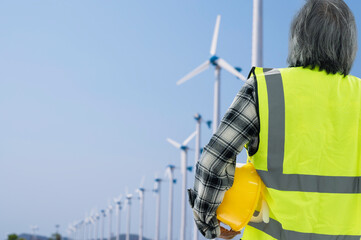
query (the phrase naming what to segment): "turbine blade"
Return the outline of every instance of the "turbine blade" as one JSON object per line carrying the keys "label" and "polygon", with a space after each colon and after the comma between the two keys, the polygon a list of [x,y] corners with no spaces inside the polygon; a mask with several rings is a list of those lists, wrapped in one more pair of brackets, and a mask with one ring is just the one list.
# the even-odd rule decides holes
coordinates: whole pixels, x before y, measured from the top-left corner
{"label": "turbine blade", "polygon": [[198,131],[196,131],[192,133],[183,143],[184,147],[185,146],[196,136],[197,132]]}
{"label": "turbine blade", "polygon": [[191,72],[178,81],[176,84],[179,85],[187,81],[193,77],[199,74],[207,69],[208,69],[209,65],[210,65],[210,61],[208,59],[207,61],[203,63]]}
{"label": "turbine blade", "polygon": [[143,176],[141,180],[140,187],[141,188],[145,187],[144,186],[145,180],[145,176]]}
{"label": "turbine blade", "polygon": [[222,68],[239,78],[243,81],[246,81],[247,79],[231,65],[224,60],[220,58],[216,60],[217,65],[218,65]]}
{"label": "turbine blade", "polygon": [[170,176],[170,169],[171,168],[167,167],[165,173],[165,177],[169,178]]}
{"label": "turbine blade", "polygon": [[181,144],[169,138],[167,138],[167,141],[177,148],[181,148]]}
{"label": "turbine blade", "polygon": [[220,23],[221,17],[222,16],[218,15],[216,21],[216,23],[213,36],[210,52],[210,53],[212,56],[215,55],[216,51],[218,38],[219,30]]}

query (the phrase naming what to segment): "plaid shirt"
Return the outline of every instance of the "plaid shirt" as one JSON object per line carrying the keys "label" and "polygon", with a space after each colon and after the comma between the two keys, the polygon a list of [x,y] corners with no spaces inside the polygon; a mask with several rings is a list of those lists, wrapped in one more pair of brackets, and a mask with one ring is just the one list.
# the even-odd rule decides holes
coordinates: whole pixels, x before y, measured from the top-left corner
{"label": "plaid shirt", "polygon": [[257,108],[256,85],[256,81],[251,77],[244,85],[238,93],[223,118],[216,132],[205,147],[200,159],[196,167],[194,189],[188,189],[189,202],[193,210],[195,221],[199,230],[205,237],[211,239],[220,236],[220,228],[216,216],[216,210],[221,203],[225,193],[233,184],[236,161],[236,157],[247,143],[249,154],[252,155],[257,151],[259,127],[259,121]]}

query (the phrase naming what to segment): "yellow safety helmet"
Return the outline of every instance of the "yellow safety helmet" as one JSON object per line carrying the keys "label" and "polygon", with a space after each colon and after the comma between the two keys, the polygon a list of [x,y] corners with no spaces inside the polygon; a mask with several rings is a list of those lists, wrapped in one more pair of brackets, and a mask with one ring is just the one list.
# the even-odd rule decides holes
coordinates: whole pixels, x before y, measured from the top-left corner
{"label": "yellow safety helmet", "polygon": [[[237,163],[234,179],[234,182],[231,188],[226,192],[223,200],[217,211],[217,219],[231,227],[235,231],[239,231],[247,225],[249,221],[256,222],[269,222],[269,212],[267,204],[262,196],[264,185],[252,163],[248,162],[247,164],[241,164]],[[255,217],[253,215],[258,204],[262,205],[259,215]]]}

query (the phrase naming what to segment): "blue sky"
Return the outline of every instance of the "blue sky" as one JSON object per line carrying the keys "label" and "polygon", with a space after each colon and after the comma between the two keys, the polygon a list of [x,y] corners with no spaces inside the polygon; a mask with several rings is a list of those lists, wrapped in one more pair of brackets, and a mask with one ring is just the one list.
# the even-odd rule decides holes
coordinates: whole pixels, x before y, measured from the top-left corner
{"label": "blue sky", "polygon": [[[102,1],[86,0],[68,1],[20,0],[16,1],[0,1],[0,192],[0,235],[3,239],[7,233],[30,232],[30,225],[38,224],[40,234],[49,235],[55,231],[55,224],[61,224],[60,230],[63,234],[68,224],[80,219],[94,207],[100,209],[106,207],[108,199],[123,193],[127,186],[131,192],[139,186],[142,176],[146,176],[145,188],[152,188],[155,173],[163,176],[166,165],[171,163],[179,166],[179,151],[166,142],[167,136],[182,142],[195,128],[194,114],[198,112],[207,119],[212,118],[213,102],[213,70],[208,70],[182,86],[176,86],[175,82],[208,58],[212,35],[217,14],[222,14],[217,54],[233,65],[242,67],[246,76],[251,66],[252,1],[239,0],[217,1],[213,0],[185,1]],[[291,19],[304,1],[300,0],[264,1],[264,67],[286,67],[288,31]],[[221,74],[221,114],[223,115],[243,84],[224,70]],[[154,237],[154,195],[146,191],[146,220],[144,233],[146,237]],[[167,181],[162,184],[163,197],[161,237],[166,238]],[[174,237],[178,239],[179,213],[180,183],[175,188]],[[138,227],[138,201],[134,199],[132,209],[132,232],[136,234]],[[348,0],[348,4],[353,11],[360,31],[360,1]],[[360,52],[351,73],[361,77]],[[211,138],[211,131],[203,125],[202,146]],[[190,152],[188,160],[190,166],[194,161],[194,152]],[[122,212],[122,233],[125,228],[125,212]],[[190,212],[188,218],[189,238],[191,233]],[[242,153],[238,161],[245,160]],[[180,179],[179,168],[175,175]]]}

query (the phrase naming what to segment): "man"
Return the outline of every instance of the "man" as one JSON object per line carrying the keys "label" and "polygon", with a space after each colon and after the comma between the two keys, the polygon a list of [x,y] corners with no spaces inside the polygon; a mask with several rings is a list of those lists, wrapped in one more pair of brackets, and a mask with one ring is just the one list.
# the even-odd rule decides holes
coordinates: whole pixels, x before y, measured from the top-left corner
{"label": "man", "polygon": [[357,34],[354,16],[346,4],[341,0],[308,0],[295,17],[291,25],[288,62],[290,68],[282,69],[252,69],[250,78],[239,92],[222,120],[218,129],[206,146],[196,169],[194,189],[189,189],[189,201],[193,209],[195,221],[201,233],[208,239],[219,237],[230,239],[240,233],[221,228],[216,217],[216,210],[222,201],[224,193],[233,185],[236,157],[245,145],[255,167],[266,186],[265,197],[270,209],[270,223],[249,223],[245,230],[243,239],[277,239],[288,240],[309,239],[326,240],[347,239],[361,240],[361,80],[349,74],[357,51]]}

